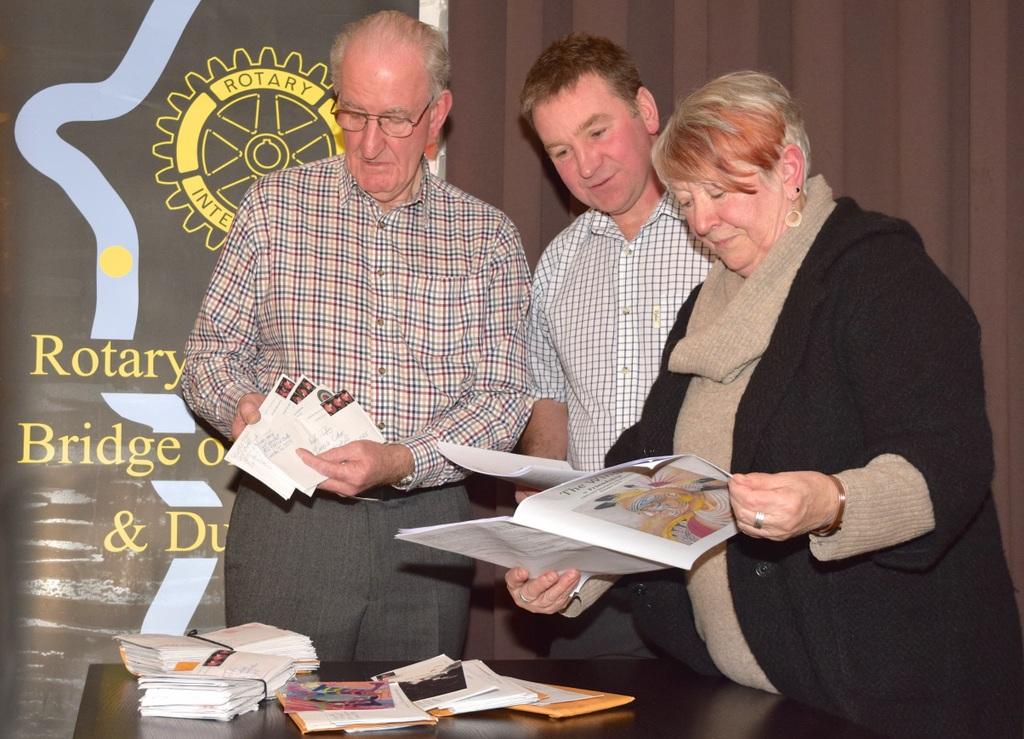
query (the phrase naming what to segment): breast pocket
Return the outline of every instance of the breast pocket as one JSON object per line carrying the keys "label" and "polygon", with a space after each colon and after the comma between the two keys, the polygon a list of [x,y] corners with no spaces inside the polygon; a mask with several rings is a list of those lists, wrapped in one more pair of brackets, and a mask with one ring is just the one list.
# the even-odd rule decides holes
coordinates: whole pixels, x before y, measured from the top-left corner
{"label": "breast pocket", "polygon": [[478,323],[482,309],[481,280],[474,276],[444,277],[412,273],[405,276],[400,323],[401,332],[412,361],[421,368],[435,386],[451,394],[456,394],[460,386],[472,373],[472,368],[480,356]]}

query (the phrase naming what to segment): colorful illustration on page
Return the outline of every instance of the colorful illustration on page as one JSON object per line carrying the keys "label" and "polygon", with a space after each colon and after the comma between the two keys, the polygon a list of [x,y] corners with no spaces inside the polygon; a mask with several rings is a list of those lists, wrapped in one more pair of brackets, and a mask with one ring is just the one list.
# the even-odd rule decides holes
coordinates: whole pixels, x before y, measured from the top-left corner
{"label": "colorful illustration on page", "polygon": [[286,713],[303,711],[368,710],[393,708],[394,704],[389,684],[383,681],[343,682],[303,682],[293,681],[286,684],[283,694],[282,706]]}
{"label": "colorful illustration on page", "polygon": [[726,481],[700,476],[687,470],[669,465],[658,469],[650,478],[624,484],[614,491],[589,500],[575,511],[686,544],[692,544],[728,524],[732,519]]}

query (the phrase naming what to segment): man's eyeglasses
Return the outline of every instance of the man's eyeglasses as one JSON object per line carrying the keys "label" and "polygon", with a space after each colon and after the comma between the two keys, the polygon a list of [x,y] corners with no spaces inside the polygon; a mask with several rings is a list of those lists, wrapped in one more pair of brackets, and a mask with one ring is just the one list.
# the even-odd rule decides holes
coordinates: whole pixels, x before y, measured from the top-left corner
{"label": "man's eyeglasses", "polygon": [[372,114],[336,107],[331,111],[338,125],[345,131],[354,132],[364,131],[370,119],[375,119],[381,130],[386,136],[398,138],[409,137],[422,120],[425,114],[435,101],[433,97],[415,120],[393,115],[384,115]]}

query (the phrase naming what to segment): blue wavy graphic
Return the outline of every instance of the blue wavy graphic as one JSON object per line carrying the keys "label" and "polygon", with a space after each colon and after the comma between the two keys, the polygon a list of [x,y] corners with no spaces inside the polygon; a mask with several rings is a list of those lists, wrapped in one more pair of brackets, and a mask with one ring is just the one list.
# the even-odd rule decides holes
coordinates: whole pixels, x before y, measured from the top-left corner
{"label": "blue wavy graphic", "polygon": [[[139,312],[139,270],[140,250],[135,220],[120,196],[92,160],[58,136],[59,127],[70,122],[113,120],[128,113],[141,103],[159,78],[201,0],[154,0],[117,69],[103,82],[61,84],[39,91],[23,105],[15,124],[15,142],[28,163],[58,184],[87,221],[96,239],[96,303],[91,335],[92,339],[133,340]],[[196,609],[213,574],[218,558],[174,558],[143,620],[142,632],[183,633]],[[164,433],[195,433],[195,424],[179,397],[170,394],[100,393],[109,406],[124,418],[149,425],[154,431]],[[170,506],[218,507],[223,504],[205,481],[153,481],[157,494]],[[105,265],[102,260],[109,249],[114,253],[113,262]]]}
{"label": "blue wavy graphic", "polygon": [[[133,339],[139,310],[138,268],[139,262],[138,232],[133,218],[123,201],[94,163],[80,151],[67,143],[58,134],[59,127],[69,122],[110,120],[129,113],[146,97],[161,74],[200,0],[155,0],[141,24],[138,32],[117,69],[103,82],[61,84],[40,91],[27,101],[19,113],[15,126],[15,142],[27,162],[62,188],[90,225],[96,238],[96,305],[91,335],[93,339]],[[131,261],[121,260],[127,271],[121,276],[108,274],[100,267],[100,256],[111,246],[123,247]]]}
{"label": "blue wavy graphic", "polygon": [[200,602],[203,594],[218,562],[218,558],[184,558],[176,557],[172,561],[140,628],[140,633],[175,634],[184,634]]}
{"label": "blue wavy graphic", "polygon": [[195,421],[187,409],[181,397],[172,394],[158,393],[120,393],[102,392],[101,396],[110,408],[123,418],[149,426],[153,432],[171,434],[177,433],[192,434],[196,431]]}
{"label": "blue wavy graphic", "polygon": [[210,485],[204,481],[190,480],[153,480],[151,483],[157,494],[169,507],[192,508],[202,507],[206,508],[222,506],[222,502]]}

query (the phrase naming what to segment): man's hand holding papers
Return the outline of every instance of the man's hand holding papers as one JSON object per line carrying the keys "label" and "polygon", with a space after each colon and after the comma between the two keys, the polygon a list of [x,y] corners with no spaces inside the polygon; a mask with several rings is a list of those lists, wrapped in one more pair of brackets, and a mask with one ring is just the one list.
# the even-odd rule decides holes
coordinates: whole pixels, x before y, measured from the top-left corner
{"label": "man's hand holding papers", "polygon": [[343,446],[335,447],[315,456],[304,449],[297,450],[300,460],[318,473],[324,476],[325,482],[320,483],[319,488],[347,496],[355,496],[365,490],[381,485],[393,484],[405,477],[414,470],[414,461],[411,451],[403,444],[383,444],[370,441],[354,441]]}
{"label": "man's hand holding papers", "polygon": [[[232,430],[238,435],[224,459],[257,478],[285,499],[289,499],[296,488],[308,496],[330,476],[307,464],[309,457],[358,441],[384,442],[380,431],[350,393],[316,385],[303,375],[297,382],[281,374],[271,393],[265,396],[253,393],[242,396]],[[313,453],[304,458],[299,456],[299,448]]]}

